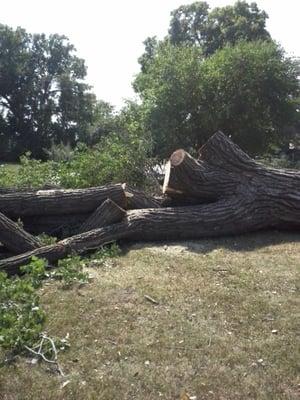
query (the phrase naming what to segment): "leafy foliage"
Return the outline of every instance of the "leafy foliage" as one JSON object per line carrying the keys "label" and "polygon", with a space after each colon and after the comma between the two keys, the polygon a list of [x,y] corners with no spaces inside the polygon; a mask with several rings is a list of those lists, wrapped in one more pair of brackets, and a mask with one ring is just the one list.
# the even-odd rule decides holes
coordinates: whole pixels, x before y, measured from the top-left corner
{"label": "leafy foliage", "polygon": [[62,164],[60,170],[60,181],[63,187],[84,187],[116,182],[127,182],[136,185],[142,185],[145,179],[145,166],[147,162],[148,147],[144,140],[137,135],[125,135],[111,134],[103,139],[91,150],[84,146],[79,147],[72,158],[69,163]]}
{"label": "leafy foliage", "polygon": [[91,255],[90,260],[90,261],[94,267],[95,263],[98,266],[104,266],[107,264],[108,260],[110,260],[117,257],[121,255],[121,250],[119,246],[115,243],[114,243],[109,246],[105,246],[99,249]]}
{"label": "leafy foliage", "polygon": [[83,60],[74,55],[75,49],[65,36],[55,34],[47,37],[43,34],[30,34],[20,27],[15,30],[4,25],[0,25],[0,73],[1,77],[0,88],[0,159],[10,158],[14,160],[29,149],[34,157],[45,157],[43,149],[50,147],[51,141],[74,144],[79,131],[85,130],[87,126],[93,118],[93,106],[96,98],[88,91],[89,87],[83,81],[86,74],[86,68]]}
{"label": "leafy foliage", "polygon": [[215,51],[229,44],[234,45],[241,41],[247,41],[268,40],[270,36],[265,27],[266,24],[267,14],[259,9],[256,3],[249,4],[245,1],[237,1],[234,5],[230,5],[225,7],[218,7],[209,12],[209,6],[207,2],[200,1],[187,5],[181,6],[172,12],[169,31],[169,38],[172,44],[196,45],[200,46],[206,56],[213,54]]}
{"label": "leafy foliage", "polygon": [[[105,137],[96,145],[92,149],[83,144],[79,144],[70,156],[68,160],[59,162],[55,161],[42,162],[42,161],[30,158],[30,154],[20,157],[20,166],[15,171],[6,165],[1,166],[0,183],[0,187],[13,187],[20,188],[24,187],[33,188],[41,188],[48,184],[59,185],[66,188],[78,188],[101,185],[116,182],[127,182],[133,185],[137,185],[142,186],[145,182],[147,169],[150,162],[148,158],[151,148],[151,141],[147,142],[144,137],[138,132],[133,130],[132,132],[113,133]],[[129,117],[122,116],[124,119]],[[128,120],[126,123],[131,124]]]}
{"label": "leafy foliage", "polygon": [[38,283],[37,278],[39,267],[34,266],[35,271],[33,279],[27,277],[23,278],[10,278],[4,273],[0,273],[0,346],[8,350],[13,350],[17,352],[23,351],[25,345],[32,346],[37,340],[42,330],[45,319],[45,314],[39,305],[39,297],[35,290]]}
{"label": "leafy foliage", "polygon": [[78,283],[82,284],[88,282],[88,274],[85,272],[83,272],[83,267],[81,258],[78,256],[70,256],[66,258],[58,261],[58,267],[53,270],[50,275],[53,278],[62,281],[64,288],[70,288],[74,284]]}
{"label": "leafy foliage", "polygon": [[[58,262],[58,267],[52,270],[46,270],[46,262],[42,259],[36,257],[32,257],[31,262],[20,268],[24,275],[21,277],[8,277],[6,273],[0,272],[0,347],[15,353],[23,353],[28,348],[35,348],[36,344],[41,339],[44,325],[47,316],[40,306],[40,299],[37,291],[42,285],[45,278],[59,280],[62,284],[62,288],[70,288],[75,284],[82,284],[88,282],[88,273],[82,270],[86,264],[95,265],[91,261],[97,261],[97,265],[105,265],[108,259],[116,257],[120,254],[120,249],[115,243],[110,246],[99,249],[92,257],[83,259],[78,256],[70,256]],[[68,345],[66,339],[60,340],[56,339],[59,349]],[[51,347],[48,342],[48,348],[42,349],[45,355],[51,352]]]}
{"label": "leafy foliage", "polygon": [[134,86],[137,92],[141,95],[144,105],[148,107],[148,112],[144,114],[144,124],[153,134],[155,152],[161,157],[168,157],[171,151],[179,147],[196,148],[203,144],[214,131],[220,129],[233,136],[233,140],[249,153],[263,153],[268,150],[271,143],[279,143],[284,140],[283,134],[286,126],[300,120],[295,100],[299,94],[298,63],[284,56],[284,51],[272,42],[262,42],[241,42],[234,46],[228,46],[215,52],[212,56],[204,58],[200,49],[195,46],[187,47],[161,43],[158,47],[155,57],[147,67],[146,72],[142,72],[137,76]]}

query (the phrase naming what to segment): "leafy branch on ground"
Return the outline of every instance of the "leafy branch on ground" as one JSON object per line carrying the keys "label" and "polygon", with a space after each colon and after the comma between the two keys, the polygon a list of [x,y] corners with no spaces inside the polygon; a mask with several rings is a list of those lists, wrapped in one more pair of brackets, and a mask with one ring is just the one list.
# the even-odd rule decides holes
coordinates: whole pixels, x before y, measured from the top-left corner
{"label": "leafy branch on ground", "polygon": [[67,349],[69,346],[68,336],[62,339],[50,337],[44,332],[46,318],[46,314],[40,305],[40,298],[38,290],[46,279],[58,280],[62,283],[62,288],[69,289],[78,284],[86,284],[89,279],[89,274],[82,269],[87,265],[94,265],[93,261],[97,260],[97,265],[104,265],[109,258],[116,257],[120,254],[120,248],[115,244],[109,247],[103,247],[91,256],[84,258],[77,256],[70,256],[58,262],[57,268],[50,269],[45,260],[33,256],[30,263],[21,268],[22,276],[9,277],[6,273],[0,272],[0,346],[10,355],[9,359],[13,359],[15,355],[34,355],[36,359],[40,359],[55,364],[60,374],[62,372],[57,360],[57,352]]}

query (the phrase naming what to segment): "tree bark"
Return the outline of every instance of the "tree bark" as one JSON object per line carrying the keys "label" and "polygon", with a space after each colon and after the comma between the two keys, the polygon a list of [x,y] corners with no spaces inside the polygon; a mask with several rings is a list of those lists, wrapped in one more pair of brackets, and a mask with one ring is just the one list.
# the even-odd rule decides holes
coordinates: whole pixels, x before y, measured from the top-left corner
{"label": "tree bark", "polygon": [[156,199],[153,197],[147,194],[142,191],[134,189],[126,184],[123,185],[127,201],[127,209],[136,209],[153,208],[157,208],[161,207],[161,204],[160,200]]}
{"label": "tree bark", "polygon": [[15,254],[19,254],[28,251],[32,250],[41,246],[40,241],[36,238],[28,233],[17,224],[5,216],[4,214],[0,213],[0,242],[11,252]]}
{"label": "tree bark", "polygon": [[[186,207],[132,210],[127,212],[127,217],[124,221],[65,239],[51,246],[46,246],[21,255],[0,261],[0,270],[5,270],[10,273],[17,273],[20,266],[28,263],[33,255],[47,259],[50,263],[62,258],[73,252],[80,253],[97,248],[106,244],[122,239],[140,241],[151,240],[149,241],[164,240],[197,239],[205,237],[212,237],[236,234],[264,229],[279,224],[281,220],[276,206],[273,210],[269,210],[269,197],[261,197],[259,202],[254,202],[252,196],[244,199],[238,198],[222,200],[215,203]],[[282,212],[284,206],[280,205]]]}
{"label": "tree bark", "polygon": [[78,231],[80,233],[86,232],[95,229],[119,222],[126,216],[126,211],[118,206],[117,204],[110,199],[108,199],[102,203],[89,217],[81,226]]}
{"label": "tree bark", "polygon": [[299,226],[300,214],[300,173],[296,171],[281,170],[268,168],[254,161],[221,132],[216,132],[200,150],[200,159],[196,160],[183,150],[178,150],[172,154],[165,178],[163,192],[171,196],[185,195],[198,198],[200,202],[213,202],[223,199],[232,199],[236,197],[245,198],[251,197],[254,202],[260,202],[261,198],[269,200],[265,213],[274,214],[274,206],[278,212],[273,219],[294,226]]}
{"label": "tree bark", "polygon": [[24,216],[51,215],[61,215],[92,212],[104,201],[109,198],[124,209],[126,205],[126,197],[123,188],[121,184],[116,184],[99,187],[83,189],[75,189],[41,190],[34,192],[21,192],[9,193],[0,195],[0,211],[11,218],[21,218]]}

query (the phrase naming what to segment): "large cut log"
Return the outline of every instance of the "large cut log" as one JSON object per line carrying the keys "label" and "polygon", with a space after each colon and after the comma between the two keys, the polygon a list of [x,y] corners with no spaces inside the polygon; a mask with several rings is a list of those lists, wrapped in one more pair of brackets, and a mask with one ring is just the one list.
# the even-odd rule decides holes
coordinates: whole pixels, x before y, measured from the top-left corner
{"label": "large cut log", "polygon": [[[22,221],[26,230],[34,235],[44,233],[58,237],[65,237],[73,235],[77,233],[108,225],[109,220],[112,219],[110,223],[115,223],[124,218],[125,210],[117,205],[111,199],[103,210],[106,214],[102,223],[98,216],[99,210],[106,201],[99,206],[94,212],[90,213],[69,214],[61,215],[47,215],[23,216]],[[160,207],[160,204],[166,199],[157,199],[141,191],[130,188],[126,185],[122,185],[125,193],[127,203],[125,207],[130,209],[151,208]],[[89,219],[93,222],[94,226],[90,227],[84,226],[84,222]],[[168,204],[169,205],[175,204],[174,200],[170,198]],[[111,208],[111,216],[108,215],[109,208]]]}
{"label": "large cut log", "polygon": [[89,217],[81,226],[78,231],[80,233],[85,232],[119,222],[126,216],[126,211],[120,207],[114,202],[110,199],[108,199],[102,203]]}
{"label": "large cut log", "polygon": [[24,216],[49,215],[61,215],[92,212],[104,201],[108,198],[110,198],[121,207],[125,209],[126,203],[126,197],[123,188],[121,184],[116,184],[99,187],[83,189],[65,189],[43,190],[39,190],[35,192],[21,192],[9,193],[0,195],[0,211],[10,218],[21,218]]}
{"label": "large cut log", "polygon": [[[13,257],[0,261],[0,270],[5,270],[10,273],[17,273],[20,266],[28,263],[33,255],[47,259],[51,263],[66,256],[72,252],[79,253],[98,248],[103,245],[122,239],[139,241],[194,239],[236,234],[258,230],[282,224],[289,213],[289,205],[278,202],[273,202],[273,208],[269,209],[269,197],[261,196],[259,202],[254,202],[251,194],[246,198],[236,198],[223,200],[213,203],[187,207],[164,208],[152,209],[131,210],[127,212],[127,217],[124,221],[77,235],[63,240],[53,245],[44,247]],[[300,227],[300,209],[297,215],[297,222]]]}
{"label": "large cut log", "polygon": [[28,233],[17,224],[5,216],[4,214],[0,213],[0,242],[10,251],[15,254],[19,254],[28,251],[32,250],[41,246],[40,241],[36,238]]}
{"label": "large cut log", "polygon": [[[93,213],[77,213],[79,214],[51,215],[45,215],[23,216],[22,220],[25,230],[35,235],[43,233],[61,238],[73,235],[80,232],[81,226]],[[123,185],[127,203],[125,208],[129,209],[152,208],[160,207],[161,204],[171,206],[191,204],[185,198],[178,202],[170,197],[168,201],[164,198],[155,198],[138,190],[130,188],[126,185]]]}
{"label": "large cut log", "polygon": [[246,198],[251,197],[255,203],[259,204],[261,198],[268,199],[265,211],[266,214],[274,214],[275,208],[279,217],[274,216],[273,224],[280,219],[280,223],[295,227],[299,226],[300,200],[300,172],[267,168],[253,160],[221,132],[216,132],[200,150],[200,159],[196,160],[183,150],[178,150],[172,154],[167,170],[163,188],[163,192],[171,197],[180,194],[198,198],[200,202],[213,202],[221,199]]}

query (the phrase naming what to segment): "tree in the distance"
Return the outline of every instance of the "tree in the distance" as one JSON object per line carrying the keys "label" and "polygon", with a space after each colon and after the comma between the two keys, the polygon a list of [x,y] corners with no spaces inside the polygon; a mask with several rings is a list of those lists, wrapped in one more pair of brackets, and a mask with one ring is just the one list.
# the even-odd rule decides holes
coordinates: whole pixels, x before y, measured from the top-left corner
{"label": "tree in the distance", "polygon": [[65,36],[55,34],[48,37],[43,34],[37,34],[31,35],[21,28],[13,29],[4,25],[0,25],[0,154],[0,158],[7,157],[15,159],[26,151],[30,151],[34,157],[45,157],[44,148],[48,148],[51,142],[60,142],[74,144],[79,132],[92,118],[93,97],[89,91],[89,86],[83,81],[86,75],[86,68],[83,60],[75,56],[75,49]]}
{"label": "tree in the distance", "polygon": [[265,26],[268,17],[265,11],[261,11],[258,7],[256,3],[249,4],[245,1],[237,1],[234,5],[230,5],[225,7],[217,7],[210,11],[208,3],[203,1],[199,1],[188,5],[181,6],[172,12],[169,31],[169,38],[172,44],[178,45],[182,44],[187,45],[196,45],[201,47],[203,52],[207,56],[212,54],[217,50],[229,44],[233,45],[241,41],[248,41],[267,40],[271,38]]}

